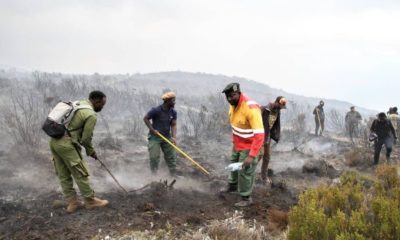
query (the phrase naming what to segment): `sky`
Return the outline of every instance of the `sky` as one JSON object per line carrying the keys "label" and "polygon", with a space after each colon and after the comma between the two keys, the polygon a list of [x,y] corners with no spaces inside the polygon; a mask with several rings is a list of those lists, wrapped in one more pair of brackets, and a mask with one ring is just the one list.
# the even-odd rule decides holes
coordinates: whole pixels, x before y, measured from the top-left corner
{"label": "sky", "polygon": [[128,0],[124,1],[110,0],[39,0],[0,0],[0,64],[41,71],[71,73],[144,73],[164,71],[177,71],[200,72],[248,78],[289,92],[312,97],[328,98],[348,101],[358,106],[381,111],[400,104],[400,1],[396,0],[252,0]]}

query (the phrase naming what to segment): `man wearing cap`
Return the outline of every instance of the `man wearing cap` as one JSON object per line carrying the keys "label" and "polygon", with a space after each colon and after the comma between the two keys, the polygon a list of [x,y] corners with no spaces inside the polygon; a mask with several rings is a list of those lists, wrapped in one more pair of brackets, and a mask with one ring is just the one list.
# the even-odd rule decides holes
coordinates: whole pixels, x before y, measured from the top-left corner
{"label": "man wearing cap", "polygon": [[358,137],[358,130],[359,124],[362,119],[361,114],[357,111],[356,111],[354,106],[350,106],[350,111],[346,114],[345,119],[346,128],[347,130],[351,141],[354,143],[354,137]]}
{"label": "man wearing cap", "polygon": [[374,165],[378,165],[380,153],[383,145],[385,145],[386,149],[386,158],[387,162],[389,162],[392,149],[393,143],[395,143],[397,139],[397,136],[392,124],[384,112],[382,112],[378,114],[378,118],[374,120],[372,124],[370,129],[371,133],[375,133],[377,135],[377,139],[375,141],[374,146],[375,150],[374,155]]}
{"label": "man wearing cap", "polygon": [[262,117],[264,129],[264,148],[262,152],[261,150],[260,157],[262,156],[261,177],[263,182],[272,183],[268,176],[268,165],[270,160],[271,154],[271,140],[272,138],[275,142],[279,142],[281,128],[280,123],[280,109],[286,109],[287,100],[282,96],[278,96],[274,102],[272,102],[265,106],[261,108],[262,113]]}
{"label": "man wearing cap", "polygon": [[169,139],[172,143],[176,144],[177,124],[176,126],[177,117],[177,113],[174,108],[176,96],[174,92],[166,92],[162,97],[163,103],[157,107],[152,108],[144,117],[144,121],[146,125],[149,129],[148,144],[148,148],[150,160],[150,168],[153,174],[157,172],[159,164],[160,158],[160,149],[163,151],[165,160],[169,169],[171,175],[176,175],[176,153],[173,147],[166,142],[159,136],[160,134]]}
{"label": "man wearing cap", "polygon": [[252,202],[251,194],[252,192],[255,180],[255,172],[258,161],[258,155],[264,140],[264,131],[260,108],[260,106],[240,91],[240,85],[237,83],[230,83],[222,92],[226,94],[226,98],[230,105],[229,114],[229,118],[232,129],[233,145],[231,160],[232,163],[239,162],[243,162],[242,169],[240,170],[231,172],[229,179],[229,183],[228,192],[236,192],[238,191],[242,199],[234,206],[241,207],[249,206]]}
{"label": "man wearing cap", "polygon": [[[316,122],[315,134],[316,136],[321,135],[324,130],[325,113],[324,112],[324,101],[321,100],[318,106],[315,107],[313,113],[315,116],[315,124]],[[320,134],[319,132],[320,129]]]}

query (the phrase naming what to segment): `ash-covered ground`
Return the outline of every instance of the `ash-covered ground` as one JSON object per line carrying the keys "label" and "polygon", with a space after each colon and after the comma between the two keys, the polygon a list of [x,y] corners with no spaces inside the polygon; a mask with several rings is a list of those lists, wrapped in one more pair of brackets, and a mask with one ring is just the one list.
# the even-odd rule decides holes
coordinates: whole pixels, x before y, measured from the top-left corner
{"label": "ash-covered ground", "polygon": [[[174,180],[167,173],[165,163],[161,161],[161,171],[156,175],[151,175],[148,166],[148,157],[145,143],[122,141],[115,147],[115,141],[110,141],[110,145],[105,147],[100,156],[121,183],[130,193],[124,194],[95,160],[87,159],[92,176],[91,180],[97,195],[110,201],[110,205],[103,210],[89,210],[81,209],[72,215],[65,212],[66,203],[61,194],[59,186],[51,164],[51,157],[45,149],[36,156],[29,155],[28,150],[23,158],[15,159],[16,155],[20,156],[24,150],[15,148],[8,152],[2,151],[0,159],[13,158],[15,162],[3,161],[8,163],[0,167],[1,178],[0,203],[0,239],[86,239],[116,238],[135,231],[154,231],[173,227],[175,236],[183,235],[200,228],[212,221],[225,219],[228,213],[233,213],[238,210],[243,212],[244,220],[255,221],[266,228],[271,236],[284,232],[287,224],[287,211],[297,202],[298,194],[308,188],[322,184],[331,184],[344,171],[350,169],[371,172],[372,153],[369,147],[351,145],[347,140],[328,134],[322,137],[306,135],[299,145],[284,140],[272,147],[271,176],[273,181],[271,185],[262,184],[258,175],[253,197],[254,205],[243,209],[234,208],[234,203],[240,199],[238,195],[219,192],[226,186],[228,173],[223,168],[228,165],[231,146],[229,141],[211,142],[199,142],[188,140],[180,145],[190,155],[210,171],[209,177],[203,174],[182,157],[178,157],[178,169],[182,176]],[[282,211],[286,216],[279,220],[270,217],[271,211]],[[398,149],[395,149],[393,160],[398,161]]]}

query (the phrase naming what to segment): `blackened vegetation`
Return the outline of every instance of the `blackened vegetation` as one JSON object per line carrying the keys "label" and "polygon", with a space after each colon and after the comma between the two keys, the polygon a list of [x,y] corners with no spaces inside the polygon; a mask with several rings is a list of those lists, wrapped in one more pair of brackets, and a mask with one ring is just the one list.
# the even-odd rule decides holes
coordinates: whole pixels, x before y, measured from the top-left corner
{"label": "blackened vegetation", "polygon": [[[29,76],[17,79],[5,76],[3,71],[0,81],[1,100],[0,123],[1,132],[0,155],[0,239],[89,239],[95,236],[117,236],[130,231],[168,229],[172,224],[179,234],[184,234],[188,229],[195,231],[212,221],[226,219],[226,213],[235,213],[234,203],[241,199],[238,195],[220,195],[219,190],[226,185],[227,173],[223,168],[230,163],[231,135],[227,112],[229,107],[221,90],[232,78],[200,74],[170,73],[123,75],[70,75],[36,72]],[[178,178],[175,185],[170,182],[146,182],[146,187],[125,195],[112,190],[97,193],[110,201],[111,206],[99,211],[80,210],[71,216],[65,213],[65,201],[59,192],[59,187],[53,168],[46,135],[42,133],[40,127],[51,108],[60,100],[70,101],[87,98],[91,90],[102,90],[107,96],[107,104],[99,115],[94,140],[99,156],[124,184],[142,181],[137,175],[148,169],[147,142],[147,130],[142,120],[147,111],[161,103],[160,95],[168,89],[177,92],[178,132],[178,145],[211,173],[208,178],[180,155],[176,166],[184,178]],[[315,126],[311,114],[313,105],[306,101],[293,101],[289,98],[288,110],[282,111],[282,138],[279,144],[273,146],[271,165],[273,169],[279,164],[285,168],[269,174],[272,179],[272,185],[264,185],[257,181],[254,193],[254,205],[243,210],[244,220],[249,221],[255,219],[269,231],[284,231],[287,225],[287,212],[297,201],[297,194],[313,183],[320,181],[329,182],[338,176],[337,165],[331,163],[332,159],[339,162],[345,151],[343,146],[329,155],[312,152],[324,144],[330,144],[335,141],[328,136],[317,139],[308,133]],[[243,86],[249,85],[247,94],[264,106],[278,95],[285,95],[278,91],[264,91],[267,86],[241,79]],[[95,162],[89,162],[92,178],[101,179],[101,184],[115,186],[105,180],[107,173]],[[338,135],[344,135],[339,111],[332,111],[329,129]],[[302,165],[295,169],[287,168],[300,157],[305,160],[316,160],[305,166],[303,174]],[[359,166],[359,154],[350,154],[350,165]],[[197,181],[198,185],[184,188],[176,187],[188,180]],[[365,144],[359,152],[363,153],[371,147]],[[133,169],[120,175],[118,170]],[[128,179],[120,179],[121,175]]]}

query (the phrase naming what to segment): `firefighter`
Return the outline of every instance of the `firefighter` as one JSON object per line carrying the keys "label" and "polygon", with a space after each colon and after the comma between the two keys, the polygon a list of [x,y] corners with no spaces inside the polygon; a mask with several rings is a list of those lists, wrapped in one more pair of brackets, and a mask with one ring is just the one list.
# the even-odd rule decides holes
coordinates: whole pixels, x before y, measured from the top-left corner
{"label": "firefighter", "polygon": [[321,100],[319,104],[319,105],[314,108],[313,113],[315,116],[315,125],[316,123],[315,132],[315,136],[322,135],[322,134],[324,130],[325,112],[324,114],[324,101]]}
{"label": "firefighter", "polygon": [[226,98],[230,105],[229,114],[229,118],[232,130],[233,146],[231,157],[231,163],[239,162],[243,163],[242,168],[239,170],[231,172],[229,179],[229,186],[227,190],[229,192],[239,192],[242,200],[235,204],[235,206],[240,207],[245,207],[252,204],[252,200],[251,196],[255,180],[255,173],[258,161],[258,155],[264,141],[264,131],[260,107],[257,103],[241,92],[239,83],[230,83],[222,92],[226,94]]}
{"label": "firefighter", "polygon": [[280,113],[281,109],[286,109],[287,99],[282,96],[278,96],[275,101],[270,103],[267,105],[262,107],[262,116],[265,136],[264,137],[264,148],[262,152],[261,150],[260,157],[262,155],[261,177],[263,182],[272,183],[268,176],[268,166],[271,156],[271,139],[275,141],[275,142],[279,142],[281,129],[280,118]]}

